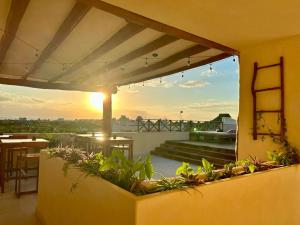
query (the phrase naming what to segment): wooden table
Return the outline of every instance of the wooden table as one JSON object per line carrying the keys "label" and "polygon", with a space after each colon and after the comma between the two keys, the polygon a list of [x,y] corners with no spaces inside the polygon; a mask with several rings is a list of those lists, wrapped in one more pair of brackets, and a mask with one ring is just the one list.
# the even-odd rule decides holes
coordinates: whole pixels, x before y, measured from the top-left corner
{"label": "wooden table", "polygon": [[44,139],[38,139],[34,140],[30,139],[1,139],[0,142],[0,180],[1,192],[4,193],[5,175],[5,165],[6,155],[7,149],[12,148],[22,147],[35,148],[43,148],[48,147],[48,141]]}
{"label": "wooden table", "polygon": [[128,157],[131,161],[133,158],[133,139],[121,137],[108,137],[110,138],[102,137],[95,137],[95,141],[99,143],[104,146],[113,146],[124,145],[128,145]]}
{"label": "wooden table", "polygon": [[87,150],[89,151],[92,147],[94,144],[99,145],[99,144],[103,146],[104,148],[104,152],[107,156],[109,153],[109,151],[107,147],[112,146],[124,145],[128,145],[128,157],[129,159],[133,159],[133,139],[121,137],[108,137],[110,138],[105,137],[100,133],[101,134],[97,133],[93,135],[91,134],[78,134],[75,136],[82,138],[84,138],[87,142]]}
{"label": "wooden table", "polygon": [[0,135],[0,139],[9,139],[13,137],[13,135],[3,134],[4,135]]}

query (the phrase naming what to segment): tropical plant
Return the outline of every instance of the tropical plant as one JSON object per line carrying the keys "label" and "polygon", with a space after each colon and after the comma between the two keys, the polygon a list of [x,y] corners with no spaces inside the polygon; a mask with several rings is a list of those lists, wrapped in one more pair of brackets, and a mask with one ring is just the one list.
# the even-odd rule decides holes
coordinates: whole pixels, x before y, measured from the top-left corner
{"label": "tropical plant", "polygon": [[176,173],[176,175],[180,175],[184,177],[189,177],[189,176],[194,174],[194,170],[193,169],[190,165],[189,163],[183,162],[181,166],[177,168]]}
{"label": "tropical plant", "polygon": [[236,166],[242,166],[244,168],[244,172],[247,173],[254,173],[257,169],[257,168],[250,160],[246,159],[247,160],[240,160],[236,162]]}
{"label": "tropical plant", "polygon": [[206,179],[204,180],[209,181],[217,180],[221,175],[220,173],[215,171],[215,169],[214,164],[210,163],[209,161],[204,158],[203,158],[201,162],[202,162],[202,166],[199,166],[198,169],[198,173],[204,173],[206,175]]}
{"label": "tropical plant", "polygon": [[186,183],[184,178],[180,177],[175,177],[171,178],[161,177],[161,179],[156,182],[156,188],[152,190],[153,192],[164,191],[176,189],[182,189],[188,187]]}
{"label": "tropical plant", "polygon": [[136,160],[131,160],[127,159],[121,151],[114,150],[111,154],[103,163],[100,167],[99,171],[102,177],[119,186],[129,191],[133,192],[138,183],[146,179],[146,178],[151,179],[154,171],[153,167],[151,163],[151,158],[149,155],[144,161],[140,158]]}
{"label": "tropical plant", "polygon": [[231,162],[229,163],[224,165],[224,168],[223,177],[231,177],[235,175],[233,171],[233,168],[236,166],[235,163]]}

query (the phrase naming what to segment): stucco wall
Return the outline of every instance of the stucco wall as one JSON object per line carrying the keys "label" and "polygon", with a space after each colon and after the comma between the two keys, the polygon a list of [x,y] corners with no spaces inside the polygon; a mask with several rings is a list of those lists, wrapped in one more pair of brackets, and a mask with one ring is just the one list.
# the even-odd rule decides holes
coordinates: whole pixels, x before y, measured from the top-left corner
{"label": "stucco wall", "polygon": [[[69,169],[66,177],[63,171],[64,161],[59,158],[55,158],[49,159],[49,156],[43,151],[40,161],[40,169],[39,190],[37,202],[37,209],[36,214],[42,225],[94,225],[98,224],[109,225],[133,225],[135,220],[135,205],[134,196],[130,193],[98,177],[86,176],[77,169]],[[76,188],[71,192],[71,185],[78,183]]]}
{"label": "stucco wall", "polygon": [[119,136],[129,137],[133,139],[134,141],[134,155],[136,156],[148,154],[151,151],[167,140],[189,140],[189,132],[115,132],[113,133]]}
{"label": "stucco wall", "polygon": [[[300,148],[299,129],[300,131],[300,121],[299,117],[300,105],[299,101],[300,97],[299,84],[300,86],[300,35],[288,38],[274,41],[246,49],[241,50],[240,61],[240,93],[239,116],[238,154],[239,158],[246,158],[250,155],[255,155],[260,159],[266,158],[266,151],[278,148],[278,146],[274,145],[270,138],[266,138],[264,141],[260,140],[254,141],[252,138],[252,106],[251,83],[253,75],[253,63],[257,61],[259,65],[265,65],[278,63],[280,55],[284,57],[285,104],[285,108],[288,140],[297,147]],[[262,84],[259,88],[274,86],[279,83],[279,70],[277,66],[277,69],[268,69],[258,73],[258,83]],[[258,103],[258,109],[278,109],[280,101],[278,95],[279,91],[273,91],[260,95]],[[265,125],[274,129],[278,129],[277,114],[275,118],[265,117]]]}
{"label": "stucco wall", "polygon": [[[40,177],[37,210],[37,214],[43,225],[143,225],[247,225],[300,225],[300,210],[298,206],[300,199],[299,189],[300,181],[299,165],[281,168],[222,180],[181,191],[162,192],[143,196],[136,196],[98,177],[85,177],[78,169],[69,170],[68,175],[64,177],[63,168],[64,161],[59,158],[48,159],[47,155],[43,153],[40,162]],[[70,192],[71,185],[78,181],[78,186],[74,191]]]}

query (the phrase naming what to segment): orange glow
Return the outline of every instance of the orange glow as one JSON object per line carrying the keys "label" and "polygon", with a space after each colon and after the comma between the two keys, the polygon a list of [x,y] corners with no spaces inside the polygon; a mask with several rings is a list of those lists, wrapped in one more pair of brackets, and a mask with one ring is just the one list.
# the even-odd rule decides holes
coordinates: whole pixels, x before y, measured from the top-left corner
{"label": "orange glow", "polygon": [[103,100],[105,99],[105,95],[102,93],[92,93],[90,94],[89,95],[89,103],[92,109],[99,111],[103,109],[102,108]]}

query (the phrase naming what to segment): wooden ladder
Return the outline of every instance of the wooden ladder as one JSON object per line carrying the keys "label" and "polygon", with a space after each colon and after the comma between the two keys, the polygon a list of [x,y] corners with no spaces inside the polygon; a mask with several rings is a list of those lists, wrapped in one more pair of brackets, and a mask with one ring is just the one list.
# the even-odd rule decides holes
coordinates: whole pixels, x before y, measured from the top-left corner
{"label": "wooden ladder", "polygon": [[[280,57],[280,61],[279,63],[263,66],[258,66],[257,62],[254,63],[254,75],[253,77],[251,89],[253,98],[253,139],[256,140],[258,135],[263,135],[278,136],[282,139],[284,138],[285,134],[285,120],[284,99],[284,62],[283,57]],[[258,73],[259,70],[273,67],[277,66],[281,67],[280,68],[280,84],[279,86],[260,89],[255,89],[255,85]],[[259,133],[257,130],[257,115],[263,113],[279,113],[280,117],[280,133]],[[257,93],[261,92],[272,91],[273,91],[276,90],[280,91],[280,109],[276,110],[257,110]]]}

